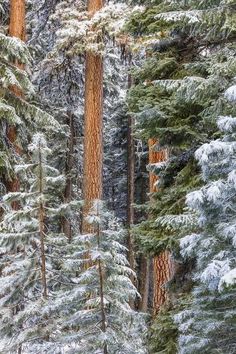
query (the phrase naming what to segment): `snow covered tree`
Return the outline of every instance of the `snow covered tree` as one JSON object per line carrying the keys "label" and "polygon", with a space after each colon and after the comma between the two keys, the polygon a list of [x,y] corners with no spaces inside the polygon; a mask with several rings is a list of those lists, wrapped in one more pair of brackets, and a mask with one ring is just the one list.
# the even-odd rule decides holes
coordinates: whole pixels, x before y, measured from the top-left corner
{"label": "snow covered tree", "polygon": [[[10,181],[14,179],[13,167],[13,163],[17,161],[19,151],[16,151],[16,145],[18,150],[22,150],[22,145],[27,145],[27,138],[31,133],[40,127],[47,130],[59,130],[59,125],[49,114],[30,103],[34,96],[34,90],[29,78],[27,71],[31,61],[31,57],[28,49],[25,43],[15,37],[8,37],[6,24],[2,19],[8,16],[6,12],[8,8],[4,1],[0,9],[1,13],[1,34],[0,39],[2,48],[0,58],[1,83],[0,110],[2,118],[1,121],[1,180],[5,185]],[[9,126],[12,126],[13,138],[7,132]],[[21,92],[24,97],[16,94],[16,91]],[[22,70],[23,65],[27,70]],[[11,25],[12,36],[13,30]]]}
{"label": "snow covered tree", "polygon": [[[135,14],[129,24],[129,29],[136,39],[134,50],[145,48],[147,54],[143,64],[133,72],[135,85],[130,92],[128,99],[130,110],[135,113],[138,133],[145,140],[156,137],[161,148],[169,147],[170,157],[166,164],[153,166],[153,172],[159,175],[159,192],[153,199],[148,212],[153,213],[153,217],[148,222],[143,224],[143,236],[141,240],[143,247],[152,253],[154,249],[158,252],[172,246],[175,241],[176,237],[159,225],[157,230],[155,219],[160,216],[181,213],[184,207],[186,192],[200,184],[199,169],[193,158],[195,149],[217,130],[215,122],[218,115],[223,113],[225,103],[222,99],[222,93],[229,85],[235,74],[234,42],[235,34],[235,29],[233,24],[234,10],[232,3],[215,1],[204,2],[192,1],[155,1],[147,4],[146,11],[140,14]],[[198,14],[197,19],[192,17],[194,12]],[[210,17],[219,17],[217,21]]]}
{"label": "snow covered tree", "polygon": [[228,116],[221,116],[218,121],[218,126],[222,134],[221,138],[212,141],[203,145],[197,150],[195,155],[201,167],[205,184],[201,189],[194,191],[187,195],[187,205],[198,218],[197,229],[183,238],[180,244],[183,257],[194,259],[196,264],[193,274],[193,278],[196,284],[192,292],[193,299],[189,306],[175,317],[180,330],[179,353],[232,353],[236,351],[235,332],[235,321],[236,317],[235,304],[236,271],[235,252],[235,204],[236,200],[235,167],[235,156],[236,112],[235,108],[236,96],[236,86],[232,85],[225,93],[225,98],[235,104],[228,108]]}
{"label": "snow covered tree", "polygon": [[[65,181],[63,176],[59,175],[57,170],[48,165],[47,160],[50,151],[42,134],[35,134],[27,152],[31,155],[31,162],[19,164],[15,168],[20,181],[21,190],[17,192],[10,192],[3,197],[2,207],[4,210],[3,219],[1,223],[0,238],[2,255],[1,259],[0,322],[0,331],[1,335],[0,346],[2,353],[12,353],[17,351],[31,353],[55,353],[56,351],[51,335],[53,328],[53,318],[47,307],[48,298],[53,297],[56,289],[59,285],[58,281],[60,273],[63,251],[67,238],[58,231],[58,218],[67,209],[67,205],[59,205],[58,191],[62,189]],[[13,200],[19,204],[18,210],[11,209]]]}
{"label": "snow covered tree", "polygon": [[57,338],[60,343],[68,346],[68,353],[86,354],[97,353],[106,354],[110,353],[131,354],[146,353],[144,342],[146,328],[143,316],[130,308],[129,301],[137,296],[137,291],[130,279],[130,275],[135,275],[129,266],[126,256],[127,249],[121,244],[124,237],[123,230],[111,214],[104,209],[103,201],[95,201],[86,221],[93,226],[94,234],[81,235],[74,237],[70,246],[75,251],[69,255],[64,267],[64,274],[71,279],[71,290],[62,290],[53,306],[61,313],[61,324],[60,331],[62,335]]}
{"label": "snow covered tree", "polygon": [[[140,225],[136,233],[142,249],[149,254],[157,255],[166,249],[171,251],[174,262],[174,277],[166,284],[173,307],[167,304],[170,317],[166,322],[166,314],[158,316],[156,320],[157,331],[152,331],[153,348],[158,348],[158,342],[165,353],[176,353],[167,339],[165,346],[159,332],[161,316],[163,320],[162,337],[168,338],[174,326],[172,316],[176,309],[177,303],[183,295],[191,290],[192,283],[190,279],[190,275],[193,265],[193,261],[185,262],[179,254],[179,240],[182,236],[183,229],[176,227],[176,215],[180,214],[178,223],[184,220],[192,225],[192,218],[188,211],[183,215],[186,194],[201,185],[200,169],[194,158],[194,154],[197,148],[204,142],[218,134],[216,120],[219,115],[228,114],[228,105],[222,94],[227,87],[232,84],[235,74],[235,26],[234,22],[235,14],[235,4],[231,1],[168,1],[170,0],[138,1],[146,6],[145,12],[132,16],[128,26],[129,32],[135,39],[133,47],[136,52],[143,53],[143,61],[133,72],[133,80],[135,84],[129,93],[128,100],[130,109],[134,114],[136,122],[137,134],[144,141],[154,137],[159,143],[158,149],[169,148],[169,159],[167,163],[152,165],[152,171],[159,176],[158,191],[153,197],[146,209],[149,218]],[[164,328],[167,333],[163,336]]]}

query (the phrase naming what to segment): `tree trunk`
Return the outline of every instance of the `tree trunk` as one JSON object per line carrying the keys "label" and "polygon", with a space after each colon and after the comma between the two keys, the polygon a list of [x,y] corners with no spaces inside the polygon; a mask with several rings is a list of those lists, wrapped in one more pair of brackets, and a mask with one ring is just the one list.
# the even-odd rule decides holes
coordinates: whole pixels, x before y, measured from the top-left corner
{"label": "tree trunk", "polygon": [[139,282],[139,290],[141,297],[141,298],[138,305],[139,310],[143,312],[147,312],[148,311],[150,286],[150,272],[151,262],[149,258],[147,258],[143,255],[141,255],[140,259],[140,263]]}
{"label": "tree trunk", "polygon": [[[134,223],[134,203],[135,199],[134,195],[135,189],[134,191],[135,177],[135,150],[133,134],[133,118],[130,114],[128,117],[127,146],[127,219],[128,241],[128,259],[132,270],[135,270],[135,264],[134,245],[133,238],[131,230],[132,226]],[[128,89],[131,89],[132,81],[131,74],[128,74]],[[130,301],[130,305],[133,309],[135,306],[134,301]],[[134,285],[135,283],[135,277],[131,275],[131,280]]]}
{"label": "tree trunk", "polygon": [[[153,259],[153,311],[155,315],[166,301],[167,299],[167,292],[165,288],[165,284],[169,281],[171,274],[171,266],[170,255],[168,251],[165,251],[158,256]],[[166,161],[168,157],[168,152],[166,149],[161,151],[154,151],[157,141],[154,139],[149,139],[148,146],[149,144],[149,164],[152,164],[164,161]],[[153,192],[158,192],[158,188],[156,184],[159,178],[154,174],[150,172],[149,178],[150,188],[150,194],[155,193]]]}
{"label": "tree trunk", "polygon": [[38,146],[39,152],[39,193],[40,197],[39,216],[38,214],[39,222],[39,234],[40,238],[41,266],[41,272],[42,292],[43,296],[46,300],[47,296],[47,290],[46,269],[46,259],[45,252],[44,231],[44,221],[45,211],[43,199],[43,176],[42,163],[41,146],[39,142],[39,148]]}
{"label": "tree trunk", "polygon": [[[148,258],[143,254],[141,254],[138,260],[138,266],[139,264],[138,271],[138,289],[141,296],[140,300],[138,302],[138,309],[143,312],[147,312],[149,307],[150,292],[151,282],[150,283],[151,277],[151,271],[152,265],[150,259]],[[140,199],[139,202],[141,205],[147,202],[147,195],[146,191],[149,186],[149,184],[144,175],[146,174],[146,168],[148,160],[147,158],[142,158],[142,161],[140,166],[141,174],[141,185],[138,187],[141,191]]]}
{"label": "tree trunk", "polygon": [[11,0],[10,3],[10,16],[9,35],[12,36],[16,37],[24,41],[25,41],[26,37],[25,24],[25,0]]}
{"label": "tree trunk", "polygon": [[[26,36],[25,25],[25,0],[10,0],[10,14],[9,35],[15,37],[25,41]],[[15,126],[8,126],[7,135],[9,141],[16,154],[20,154],[21,150],[17,143],[17,130]],[[19,181],[15,176],[11,181],[7,181],[7,185],[6,185],[8,192],[14,192],[18,191],[20,186]],[[12,92],[18,96],[22,96],[22,93],[18,87],[12,87]],[[13,209],[19,209],[19,204],[15,201],[12,205]],[[13,63],[22,69],[24,67],[18,63]]]}
{"label": "tree trunk", "polygon": [[[85,86],[85,117],[84,140],[84,164],[83,187],[83,192],[85,204],[84,206],[82,228],[83,233],[92,232],[92,228],[86,221],[86,217],[93,201],[97,199],[102,199],[102,190],[103,144],[102,138],[103,128],[103,61],[102,56],[87,52],[86,57]],[[102,0],[88,0],[88,11],[91,12],[91,16],[104,5]]]}
{"label": "tree trunk", "polygon": [[[68,150],[67,154],[65,170],[66,178],[66,184],[64,194],[64,200],[66,204],[72,200],[72,187],[73,189],[72,181],[72,177],[71,173],[73,166],[74,142],[74,138],[75,134],[74,129],[74,124],[73,115],[69,112],[68,123],[70,127],[70,136],[68,142]],[[67,236],[69,242],[71,242],[72,238],[72,228],[71,221],[67,219],[69,218],[63,217],[62,220],[62,229],[63,233]]]}
{"label": "tree trunk", "polygon": [[[101,259],[99,259],[98,262],[99,283],[100,287],[100,299],[101,319],[101,329],[104,334],[106,333],[107,329],[107,325],[106,312],[104,300],[104,281],[105,283],[104,275],[104,271]],[[100,248],[100,227],[98,224],[97,231],[97,240],[98,248]],[[107,344],[105,341],[103,350],[104,354],[108,354],[108,351]],[[99,211],[97,214],[98,218],[99,216]]]}

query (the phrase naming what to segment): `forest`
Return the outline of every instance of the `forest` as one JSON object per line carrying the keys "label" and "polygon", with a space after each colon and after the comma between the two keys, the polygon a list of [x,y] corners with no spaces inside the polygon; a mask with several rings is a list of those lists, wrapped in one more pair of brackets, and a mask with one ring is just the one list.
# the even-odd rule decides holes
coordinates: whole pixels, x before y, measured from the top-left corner
{"label": "forest", "polygon": [[0,354],[236,354],[236,0],[0,0]]}

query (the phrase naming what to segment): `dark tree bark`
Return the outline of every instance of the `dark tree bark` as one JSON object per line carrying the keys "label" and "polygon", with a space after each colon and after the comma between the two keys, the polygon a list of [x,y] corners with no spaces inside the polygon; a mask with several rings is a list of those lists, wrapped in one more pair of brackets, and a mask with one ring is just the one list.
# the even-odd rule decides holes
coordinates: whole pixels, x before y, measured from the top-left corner
{"label": "dark tree bark", "polygon": [[[135,270],[135,264],[134,245],[132,233],[131,229],[134,222],[134,205],[135,199],[134,195],[135,191],[135,149],[133,133],[133,118],[130,114],[128,117],[127,144],[127,218],[128,240],[128,259],[132,270]],[[130,88],[132,84],[132,79],[129,73],[128,80],[128,88]],[[135,306],[134,301],[131,301],[130,304],[133,309]],[[134,285],[135,282],[135,277],[131,276],[131,280]]]}
{"label": "dark tree bark", "polygon": [[[68,140],[68,150],[67,154],[65,170],[66,178],[66,184],[64,194],[64,200],[67,204],[68,203],[72,200],[73,187],[72,178],[71,172],[73,168],[74,159],[73,159],[75,144],[75,137],[74,120],[73,116],[70,112],[68,115],[68,124],[70,128],[70,136]],[[62,230],[67,237],[69,242],[71,242],[72,238],[72,227],[70,219],[69,221],[66,217],[62,217]]]}

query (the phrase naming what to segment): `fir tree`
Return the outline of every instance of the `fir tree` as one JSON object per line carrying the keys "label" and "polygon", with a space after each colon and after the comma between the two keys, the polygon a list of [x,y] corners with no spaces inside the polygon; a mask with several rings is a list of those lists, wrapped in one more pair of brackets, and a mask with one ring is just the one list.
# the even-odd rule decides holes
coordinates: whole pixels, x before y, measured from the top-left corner
{"label": "fir tree", "polygon": [[[235,352],[236,345],[234,336],[235,330],[235,286],[236,282],[235,243],[235,136],[236,120],[235,116],[221,116],[218,121],[218,126],[222,134],[222,138],[206,143],[196,151],[196,157],[201,167],[205,184],[202,188],[187,195],[187,204],[198,216],[198,231],[188,235],[181,239],[181,252],[184,257],[194,258],[197,263],[193,275],[196,285],[193,290],[193,300],[190,306],[175,317],[181,333],[179,341],[180,353],[215,353],[219,352],[230,353]],[[226,92],[226,98],[235,103],[235,86],[231,86]]]}
{"label": "fir tree", "polygon": [[[60,127],[53,117],[30,102],[33,98],[35,93],[27,72],[27,70],[31,63],[32,59],[26,44],[19,39],[7,36],[5,24],[2,20],[0,27],[1,29],[0,43],[1,42],[0,68],[1,74],[1,93],[0,101],[1,127],[1,180],[5,183],[13,177],[13,163],[17,161],[18,155],[6,133],[9,125],[17,127],[18,135],[18,140],[16,143],[20,150],[27,144],[27,139],[30,134],[37,129],[47,127],[47,130],[59,130]],[[6,17],[7,13],[7,8],[4,0],[0,9],[1,15]],[[14,93],[13,87],[23,94],[20,97]],[[23,65],[26,69],[26,71],[22,69]]]}
{"label": "fir tree", "polygon": [[[169,345],[168,339],[176,326],[173,322],[172,314],[176,311],[175,307],[183,293],[190,291],[192,286],[191,273],[194,263],[192,259],[184,261],[179,253],[179,240],[186,229],[178,226],[188,223],[191,228],[197,219],[187,210],[182,216],[185,206],[185,199],[188,192],[197,188],[202,184],[199,168],[194,158],[195,151],[203,142],[219,134],[216,124],[216,120],[219,115],[231,115],[232,111],[222,94],[227,87],[233,83],[235,72],[235,24],[234,26],[235,8],[233,2],[227,1],[139,1],[146,6],[145,11],[132,17],[128,25],[129,32],[133,35],[136,40],[133,46],[134,50],[143,54],[143,59],[137,68],[133,72],[135,86],[131,89],[128,97],[129,107],[136,117],[137,134],[146,141],[150,138],[158,139],[159,145],[155,148],[159,151],[164,148],[169,148],[169,159],[166,163],[150,165],[149,169],[159,176],[158,193],[154,194],[151,202],[146,208],[150,218],[134,230],[140,242],[142,250],[155,255],[167,249],[171,251],[174,261],[174,275],[172,280],[166,284],[172,304],[169,317],[165,312],[156,319],[157,323],[152,332],[152,348],[162,347],[165,353],[175,353],[177,346]],[[162,337],[167,338],[166,343],[160,340],[159,331],[162,327]],[[159,323],[163,318],[163,328]]]}
{"label": "fir tree", "polygon": [[[63,189],[64,177],[60,175],[57,170],[48,165],[47,157],[50,152],[43,134],[35,134],[28,150],[31,155],[31,161],[15,166],[16,172],[21,182],[21,191],[8,193],[3,198],[4,215],[1,224],[1,249],[3,253],[1,261],[0,327],[1,339],[1,352],[12,353],[18,349],[28,353],[55,353],[56,349],[51,342],[51,333],[54,329],[52,317],[47,306],[48,299],[54,296],[55,289],[59,286],[60,270],[62,259],[62,250],[66,243],[66,237],[60,234],[56,222],[62,211],[66,209],[65,205],[59,206],[57,194],[59,189]],[[17,202],[19,206],[18,210],[12,210],[12,201]]]}
{"label": "fir tree", "polygon": [[104,354],[109,353],[131,354],[146,353],[143,339],[146,331],[143,315],[138,313],[131,309],[129,301],[137,296],[137,291],[130,279],[130,275],[135,275],[129,266],[126,256],[127,249],[120,243],[124,237],[123,231],[120,226],[110,213],[105,210],[102,201],[95,201],[93,206],[87,218],[87,222],[92,225],[95,234],[81,235],[75,237],[69,247],[75,251],[70,253],[66,262],[64,273],[71,281],[71,290],[62,290],[57,299],[57,303],[51,306],[61,311],[61,337],[58,337],[58,341],[68,346],[68,352],[85,354],[98,353]]}

